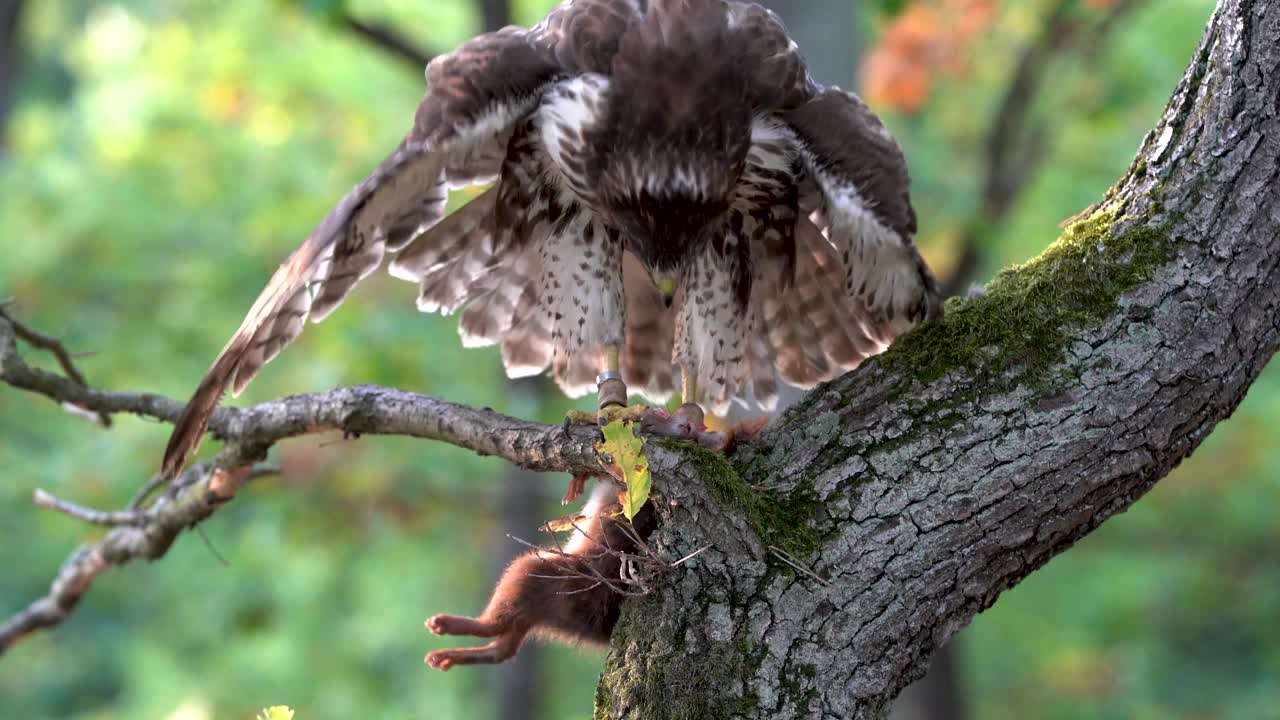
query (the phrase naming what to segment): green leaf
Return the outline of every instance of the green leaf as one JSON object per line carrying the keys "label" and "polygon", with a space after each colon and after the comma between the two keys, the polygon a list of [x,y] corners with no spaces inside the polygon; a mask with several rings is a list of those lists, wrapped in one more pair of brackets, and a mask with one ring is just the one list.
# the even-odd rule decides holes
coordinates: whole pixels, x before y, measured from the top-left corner
{"label": "green leaf", "polygon": [[613,476],[624,483],[626,488],[621,497],[624,515],[631,521],[648,499],[651,487],[648,459],[642,453],[643,443],[635,434],[633,426],[620,420],[614,420],[601,429],[605,440],[598,448],[612,457],[614,464],[609,470]]}

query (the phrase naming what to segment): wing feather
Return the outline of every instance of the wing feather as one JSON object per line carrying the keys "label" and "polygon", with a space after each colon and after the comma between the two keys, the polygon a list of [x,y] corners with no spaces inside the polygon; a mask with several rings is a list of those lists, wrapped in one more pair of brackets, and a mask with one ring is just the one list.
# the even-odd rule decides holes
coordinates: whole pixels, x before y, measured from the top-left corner
{"label": "wing feather", "polygon": [[922,322],[942,316],[942,304],[936,281],[914,244],[917,221],[909,196],[910,177],[901,150],[877,117],[855,94],[827,87],[802,106],[778,115],[795,133],[805,174],[800,184],[802,190],[801,209],[812,212],[813,219],[833,247],[843,268],[843,293],[867,329],[873,330],[876,340],[885,344]]}
{"label": "wing feather", "polygon": [[228,387],[240,392],[261,367],[299,334],[307,316],[317,321],[333,310],[360,280],[378,267],[385,253],[409,245],[443,218],[448,187],[495,177],[513,127],[536,106],[544,88],[566,73],[556,60],[555,48],[533,32],[512,27],[477,37],[451,53],[435,58],[426,69],[428,91],[417,111],[412,128],[395,152],[340,201],[269,281],[241,325],[205,375],[176,423],[165,452],[162,472],[173,478],[199,443],[212,412]]}

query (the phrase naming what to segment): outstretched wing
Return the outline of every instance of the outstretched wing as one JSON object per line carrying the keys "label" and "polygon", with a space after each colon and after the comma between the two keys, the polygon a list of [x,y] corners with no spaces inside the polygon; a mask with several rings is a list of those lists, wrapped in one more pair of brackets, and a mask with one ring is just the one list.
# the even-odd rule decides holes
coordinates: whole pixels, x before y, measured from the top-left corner
{"label": "outstretched wing", "polygon": [[511,27],[479,37],[432,61],[426,69],[428,91],[417,112],[414,125],[396,150],[342,199],[272,277],[241,325],[205,375],[175,426],[166,450],[161,472],[172,478],[197,446],[215,407],[228,387],[238,394],[261,368],[299,334],[307,317],[318,322],[336,307],[358,281],[377,268],[386,252],[398,250],[443,219],[449,188],[489,180],[497,175],[513,125],[535,108],[544,87],[567,74],[552,43],[540,41],[537,32]]}
{"label": "outstretched wing", "polygon": [[878,118],[855,94],[827,87],[798,108],[777,114],[796,135],[804,172],[801,184],[800,206],[835,249],[843,269],[842,289],[850,310],[874,339],[885,344],[924,321],[941,317],[942,305],[936,281],[914,244],[916,216],[909,197],[909,176],[903,153]]}

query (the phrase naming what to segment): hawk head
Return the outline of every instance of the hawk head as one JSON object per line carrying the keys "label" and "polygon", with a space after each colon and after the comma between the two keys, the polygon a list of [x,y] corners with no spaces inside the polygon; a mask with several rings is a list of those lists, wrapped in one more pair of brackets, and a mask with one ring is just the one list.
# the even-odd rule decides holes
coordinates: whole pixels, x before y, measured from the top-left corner
{"label": "hawk head", "polygon": [[[646,269],[668,306],[693,260],[704,251],[711,237],[723,222],[731,199],[729,192],[721,191],[717,183],[705,183],[689,167],[673,169],[652,158],[648,167],[639,162],[634,168],[636,174],[628,178],[624,188],[600,186],[600,211],[609,223],[620,230],[627,249],[632,252]],[[712,170],[728,175],[725,169]]]}
{"label": "hawk head", "polygon": [[596,156],[589,173],[598,211],[624,236],[627,247],[647,269],[668,305],[688,267],[703,251],[724,220],[744,168],[751,141],[752,111],[747,92],[748,81],[719,3],[660,0],[622,34],[594,131],[588,134],[588,152]]}

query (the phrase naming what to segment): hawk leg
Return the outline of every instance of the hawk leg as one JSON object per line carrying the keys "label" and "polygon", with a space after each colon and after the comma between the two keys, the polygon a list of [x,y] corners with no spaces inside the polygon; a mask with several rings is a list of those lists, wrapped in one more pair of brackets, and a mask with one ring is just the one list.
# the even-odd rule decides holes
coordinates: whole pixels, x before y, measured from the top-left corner
{"label": "hawk leg", "polygon": [[641,404],[627,406],[627,384],[622,381],[622,366],[619,359],[623,348],[609,345],[605,350],[604,371],[595,377],[595,397],[596,413],[594,418],[578,411],[571,410],[567,417],[572,423],[587,424],[595,423],[603,427],[615,420],[626,420],[635,423],[643,419],[650,406]]}
{"label": "hawk leg", "polygon": [[611,344],[606,349],[605,369],[597,376],[597,389],[598,409],[601,414],[602,425],[604,412],[607,408],[626,407],[627,389],[621,375],[620,356],[620,348]]}
{"label": "hawk leg", "polygon": [[567,421],[576,424],[598,424],[602,426],[616,420],[640,422],[651,408],[643,404],[627,405],[627,388],[621,377],[620,364],[620,348],[613,346],[606,348],[606,361],[604,370],[597,376],[597,400],[598,410],[595,416],[591,416],[581,411],[570,411],[567,415]]}

